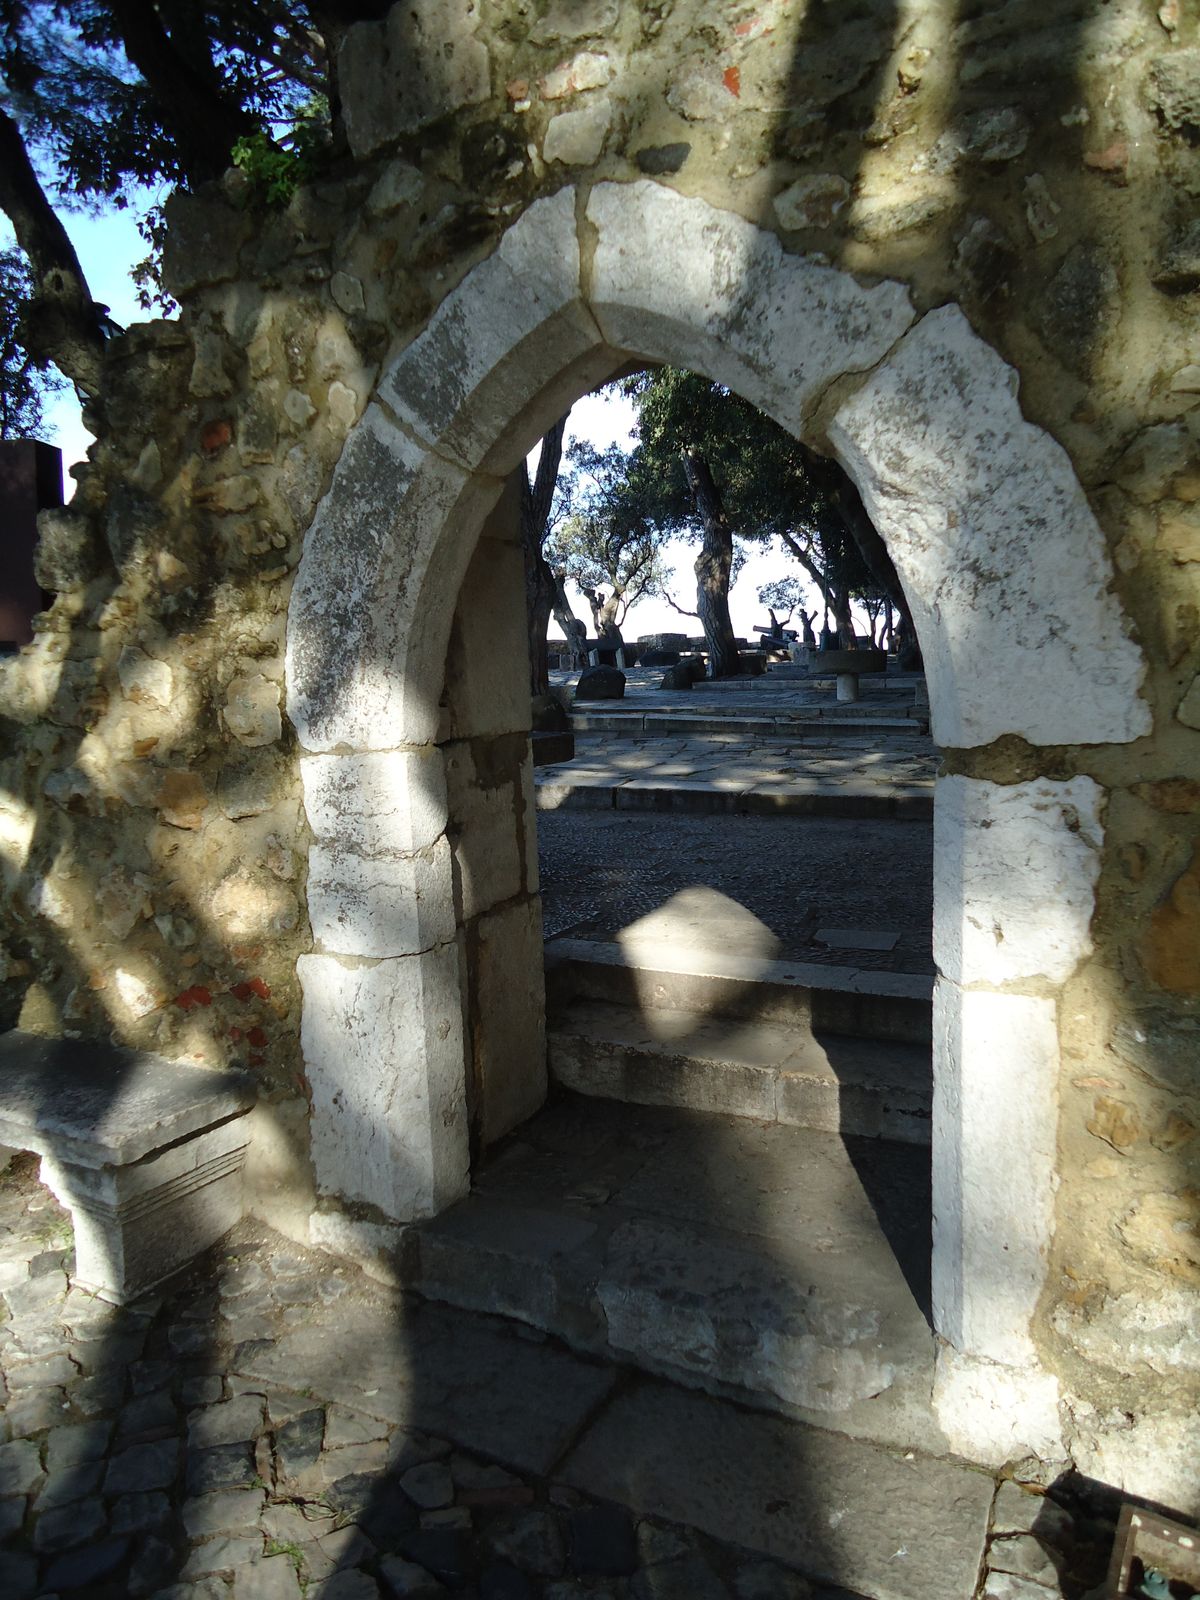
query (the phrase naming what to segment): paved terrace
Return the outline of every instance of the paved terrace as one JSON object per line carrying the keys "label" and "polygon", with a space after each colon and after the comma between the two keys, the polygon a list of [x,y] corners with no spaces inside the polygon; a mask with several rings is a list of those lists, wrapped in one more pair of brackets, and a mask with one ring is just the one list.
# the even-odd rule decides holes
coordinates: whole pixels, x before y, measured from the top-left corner
{"label": "paved terrace", "polygon": [[[839,712],[830,690],[791,675],[699,684],[682,693],[657,690],[660,671],[632,671],[625,700],[576,706],[575,727],[606,721],[604,731],[577,732],[575,759],[536,770],[544,924],[547,938],[609,940],[663,907],[683,907],[679,937],[747,953],[914,973],[931,972],[932,794],[939,753],[911,713],[915,678],[865,679],[864,701],[848,709],[871,713],[832,729],[821,717]],[[645,725],[686,718],[689,730],[645,733]]]}
{"label": "paved terrace", "polygon": [[[577,702],[572,711],[577,750],[573,761],[537,769],[539,810],[572,808],[862,817],[929,817],[932,812],[932,782],[939,757],[927,733],[926,712],[912,703],[920,680],[908,677],[864,679],[863,700],[849,707],[837,705],[829,682],[769,672],[761,678],[698,683],[689,691],[658,690],[661,671],[629,671],[625,698],[611,702]],[[576,679],[556,673],[559,687],[570,687]]]}
{"label": "paved terrace", "polygon": [[[7,1600],[158,1595],[159,1600],[356,1600],[456,1595],[487,1600],[934,1600],[1037,1600],[1080,1595],[1100,1578],[1113,1529],[1064,1485],[1050,1496],[912,1448],[883,1449],[575,1354],[527,1326],[440,1308],[384,1287],[336,1259],[306,1252],[249,1223],[165,1292],[118,1311],[72,1287],[68,1221],[35,1180],[32,1159],[20,1156],[0,1179],[0,1365],[6,1397],[0,1458],[0,1592]],[[606,1203],[600,1192],[579,1196],[583,1206]]]}

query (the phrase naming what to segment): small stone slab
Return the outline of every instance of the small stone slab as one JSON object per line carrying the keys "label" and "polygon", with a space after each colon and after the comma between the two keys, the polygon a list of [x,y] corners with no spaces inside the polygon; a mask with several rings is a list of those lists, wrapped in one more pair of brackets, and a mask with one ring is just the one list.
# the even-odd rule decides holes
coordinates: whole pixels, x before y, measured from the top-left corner
{"label": "small stone slab", "polygon": [[0,1143],[89,1167],[126,1164],[248,1108],[256,1098],[250,1080],[245,1076],[180,1065],[150,1053],[127,1050],[97,1042],[47,1038],[12,1029],[0,1037]]}
{"label": "small stone slab", "polygon": [[894,950],[899,940],[899,934],[880,930],[824,928],[818,928],[814,936],[817,941],[835,949],[866,950],[888,952]]}
{"label": "small stone slab", "polygon": [[746,1411],[733,1405],[645,1380],[608,1406],[567,1460],[561,1478],[581,1491],[700,1529],[714,1537],[759,1550],[824,1581],[886,1600],[960,1600],[976,1590],[994,1484],[988,1476],[940,1459],[903,1457],[846,1437]]}

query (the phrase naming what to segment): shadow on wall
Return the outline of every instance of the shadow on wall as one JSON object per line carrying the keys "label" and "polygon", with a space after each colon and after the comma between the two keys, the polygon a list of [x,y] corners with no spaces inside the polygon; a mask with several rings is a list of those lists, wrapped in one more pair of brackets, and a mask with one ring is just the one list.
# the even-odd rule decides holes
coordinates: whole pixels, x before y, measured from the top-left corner
{"label": "shadow on wall", "polygon": [[[853,50],[832,9],[814,8],[796,40],[785,113],[770,132],[776,147],[803,163],[821,161],[820,187],[790,192],[794,215],[807,222],[819,203],[844,205],[851,235],[836,253],[839,266],[908,279],[921,306],[941,304],[956,274],[970,286],[967,311],[981,336],[1007,354],[1031,338],[1062,352],[1065,390],[1084,398],[1098,339],[1119,287],[1103,213],[1072,226],[1070,246],[1059,256],[1051,181],[996,184],[1036,137],[1053,128],[1062,170],[1091,166],[1097,192],[1122,178],[1120,151],[1106,151],[1107,131],[1085,124],[1078,115],[1093,36],[1105,27],[1103,5],[1077,0],[1062,6],[931,7],[910,25],[891,4],[875,4],[853,22]],[[509,1369],[488,1363],[467,1334],[424,1310],[330,1350],[324,1334],[300,1344],[290,1382],[304,1388],[303,1360],[324,1376],[331,1366],[403,1377],[397,1401],[410,1425],[469,1437],[484,1454],[506,1460],[504,1421],[515,1409],[546,1418],[545,1453],[538,1470],[555,1471],[555,1396],[515,1356]],[[64,679],[48,716],[64,815],[72,818],[79,895],[99,898],[106,892],[107,792],[88,779],[83,747],[103,711],[103,688],[118,672],[114,634],[101,635],[91,669],[97,695],[81,724],[77,678]],[[49,933],[51,970],[28,974],[88,1000],[83,1026],[120,1035],[128,1027],[126,1005],[162,1004],[149,982],[106,969],[106,954],[79,942],[68,907],[28,881],[18,891]],[[289,1109],[299,1063],[272,1060],[266,1047],[255,1067],[264,1094],[260,1116],[288,1158],[303,1163],[302,1133]],[[222,1370],[229,1359],[227,1335],[202,1272],[195,1282],[186,1338],[188,1377]],[[171,931],[181,937],[175,918],[203,925],[208,908],[188,899],[172,872],[160,825],[147,808],[144,872],[169,890]],[[907,119],[922,95],[932,99],[945,132],[923,171],[909,173],[900,154]],[[394,1482],[385,1473],[361,1488],[361,1503],[346,1510],[358,1523],[382,1529],[412,1521]],[[45,870],[61,843],[44,839],[18,800],[6,825],[17,875],[27,859]],[[718,1169],[723,1151],[694,1152],[690,1207],[720,1225],[720,1192],[705,1190],[705,1171]],[[294,1018],[298,993],[273,986],[268,1000],[247,1002],[246,1031],[268,1029],[281,1019],[266,1008],[276,1001]],[[808,1564],[833,1582],[846,1575],[837,1541],[814,1530]],[[805,1459],[781,1463],[795,1517],[801,1519],[812,1485]],[[633,1442],[615,1473],[640,1494],[655,1463]],[[215,588],[199,596],[182,624],[195,631],[217,624]],[[225,983],[247,983],[259,958],[251,945],[231,952]],[[1108,441],[1082,420],[1067,443],[1091,460]],[[166,1585],[185,1558],[176,1520],[157,1582]],[[1037,390],[1025,398],[1034,413],[1059,417],[1065,408]],[[1033,326],[1014,334],[1006,311],[1014,304],[1028,305]],[[1024,248],[1023,225],[1047,248],[1047,265]],[[166,1487],[176,1510],[185,1491],[182,1465]],[[244,1460],[222,1482],[249,1482],[258,1465]],[[129,1395],[118,1385],[104,1414],[116,1418]],[[123,1368],[124,1354],[117,1341],[98,1364]],[[169,1330],[162,1331],[161,1359],[180,1356]],[[120,572],[96,610],[117,598]],[[605,1385],[592,1367],[578,1382]],[[192,1488],[216,1486],[198,1470]],[[258,1364],[252,1350],[236,1358],[245,1366]],[[454,535],[468,543],[473,531],[464,524]],[[791,241],[803,246],[807,228],[800,226]],[[1012,112],[993,109],[1002,92]],[[894,54],[907,50],[897,79]],[[183,1380],[164,1370],[168,1387]],[[282,750],[295,756],[289,733]]]}

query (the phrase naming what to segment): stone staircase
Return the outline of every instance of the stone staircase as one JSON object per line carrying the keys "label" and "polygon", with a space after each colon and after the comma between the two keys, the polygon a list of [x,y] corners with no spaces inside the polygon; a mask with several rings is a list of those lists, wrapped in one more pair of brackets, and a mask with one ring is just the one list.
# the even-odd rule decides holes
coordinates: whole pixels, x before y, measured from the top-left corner
{"label": "stone staircase", "polygon": [[468,1199],[415,1230],[409,1285],[430,1299],[501,1315],[595,1353],[855,1437],[928,1449],[939,1434],[929,1405],[934,1346],[928,1319],[929,1272],[930,978],[733,956],[676,946],[656,950],[560,939],[547,947],[549,1060],[558,1095],[489,1160]]}
{"label": "stone staircase", "polygon": [[547,946],[547,1017],[550,1073],[557,1084],[580,1093],[641,1104],[672,1105],[829,1132],[897,1139],[928,1146],[931,1114],[930,1031],[931,980],[924,976],[772,960],[743,959],[695,949],[628,952],[617,943],[558,940]]}

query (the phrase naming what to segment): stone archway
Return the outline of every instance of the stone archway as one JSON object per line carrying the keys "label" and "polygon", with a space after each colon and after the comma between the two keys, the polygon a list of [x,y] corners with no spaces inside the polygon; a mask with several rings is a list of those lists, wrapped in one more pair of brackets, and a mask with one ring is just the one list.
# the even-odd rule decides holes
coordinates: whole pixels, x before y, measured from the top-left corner
{"label": "stone archway", "polygon": [[[935,740],[946,749],[970,751],[1014,734],[1034,745],[1126,743],[1149,730],[1140,652],[1125,634],[1102,537],[1062,447],[1020,415],[1014,373],[950,305],[918,316],[900,283],[865,285],[835,268],[786,253],[773,233],[650,181],[563,191],[532,206],[443,303],[424,332],[393,361],[349,443],[309,532],[288,620],[288,710],[299,740],[312,844],[308,899],[317,949],[300,960],[315,1172],[321,1193],[397,1220],[434,1213],[464,1191],[468,1176],[463,1017],[466,970],[448,831],[443,684],[449,628],[481,527],[524,451],[576,396],[633,358],[691,366],[736,389],[787,428],[830,445],[853,476],[901,574],[925,651]],[[1058,1080],[1057,992],[1087,952],[1102,827],[1101,790],[1088,778],[1001,783],[953,775],[939,780],[935,810],[935,958],[934,1295],[937,1332],[973,1362],[1031,1373],[1036,1363],[1030,1328],[1052,1235]],[[1035,1446],[1052,1426],[1053,1379],[1026,1389],[1036,1416],[1005,1400],[998,1427]],[[975,1370],[961,1399],[965,1415],[996,1396]],[[520,557],[496,527],[491,558],[498,574]]]}

